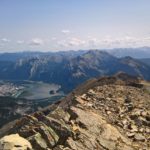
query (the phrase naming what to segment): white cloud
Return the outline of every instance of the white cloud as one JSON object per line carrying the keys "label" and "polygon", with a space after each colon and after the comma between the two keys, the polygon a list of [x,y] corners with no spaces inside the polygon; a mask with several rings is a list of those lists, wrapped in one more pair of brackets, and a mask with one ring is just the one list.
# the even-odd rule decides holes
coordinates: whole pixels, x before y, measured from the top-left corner
{"label": "white cloud", "polygon": [[60,46],[62,46],[66,48],[71,48],[80,47],[81,46],[82,47],[86,42],[85,41],[78,38],[68,38],[70,39],[61,40],[56,43]]}
{"label": "white cloud", "polygon": [[17,44],[23,44],[25,42],[23,40],[19,40],[18,39]]}
{"label": "white cloud", "polygon": [[107,36],[102,38],[90,37],[85,38],[87,39],[75,38],[76,37],[69,38],[62,40],[58,41],[57,43],[61,48],[72,49],[83,49],[88,48],[88,49],[92,48],[94,49],[113,48],[118,48],[123,47],[121,48],[130,47],[137,47],[150,46],[150,37],[139,37],[129,36],[117,37]]}
{"label": "white cloud", "polygon": [[69,34],[70,32],[70,30],[66,30],[68,29],[60,31],[64,34]]}
{"label": "white cloud", "polygon": [[10,41],[10,40],[6,38],[2,38],[1,41],[5,43],[11,42]]}
{"label": "white cloud", "polygon": [[90,37],[87,42],[87,43],[89,46],[93,46],[94,47],[99,45],[100,44],[100,40],[96,38]]}
{"label": "white cloud", "polygon": [[57,41],[57,45],[64,48],[65,46],[65,48],[68,47],[68,44],[66,40],[59,40],[61,41]]}
{"label": "white cloud", "polygon": [[18,45],[18,50],[21,46],[21,48],[25,49],[25,48],[37,49],[38,46],[43,49],[51,49],[64,50],[75,49],[73,50],[80,49],[97,49],[114,48],[118,48],[133,47],[137,47],[150,46],[150,36],[141,37],[135,36],[130,36],[126,34],[126,35],[118,37],[112,36],[106,36],[102,37],[90,36],[84,37],[74,36],[74,37],[70,35],[62,38],[60,37],[55,37],[55,36],[47,38],[34,38],[29,41],[24,40],[26,39],[17,40],[14,42],[13,42],[6,38],[0,38],[0,48],[3,49],[9,49],[10,46],[11,48]]}
{"label": "white cloud", "polygon": [[53,41],[58,39],[56,37],[52,37],[51,40],[53,40]]}
{"label": "white cloud", "polygon": [[44,41],[43,40],[38,38],[34,38],[34,40],[33,38],[29,44],[35,46],[39,46],[44,44]]}
{"label": "white cloud", "polygon": [[77,46],[84,45],[86,42],[85,41],[78,38],[71,38],[68,43],[69,46]]}
{"label": "white cloud", "polygon": [[137,47],[146,46],[150,46],[150,38],[146,37],[147,38],[143,37],[139,37],[129,36],[125,36],[123,37],[117,38],[113,37],[105,38],[101,40],[101,45],[103,45],[105,47],[115,48],[116,47]]}

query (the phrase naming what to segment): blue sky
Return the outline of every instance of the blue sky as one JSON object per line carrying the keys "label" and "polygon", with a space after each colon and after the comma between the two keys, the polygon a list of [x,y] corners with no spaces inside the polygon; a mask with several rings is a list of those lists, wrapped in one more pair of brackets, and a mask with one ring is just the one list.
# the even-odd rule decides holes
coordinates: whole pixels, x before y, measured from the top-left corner
{"label": "blue sky", "polygon": [[0,51],[16,51],[33,50],[48,51],[78,49],[94,49],[98,48],[101,49],[105,48],[126,47],[131,47],[150,46],[150,0],[0,0]]}

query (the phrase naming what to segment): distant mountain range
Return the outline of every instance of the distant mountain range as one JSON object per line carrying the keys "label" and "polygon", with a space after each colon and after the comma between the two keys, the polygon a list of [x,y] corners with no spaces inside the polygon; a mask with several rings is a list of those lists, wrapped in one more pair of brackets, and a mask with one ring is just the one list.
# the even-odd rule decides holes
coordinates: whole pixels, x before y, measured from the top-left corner
{"label": "distant mountain range", "polygon": [[111,55],[112,54],[117,57],[121,57],[130,56],[131,57],[140,59],[145,58],[150,58],[150,47],[141,47],[139,48],[120,48],[107,50],[107,53],[108,51]]}
{"label": "distant mountain range", "polygon": [[0,54],[0,79],[5,80],[28,80],[41,81],[58,84],[62,86],[62,90],[67,93],[84,81],[90,78],[107,75],[112,75],[118,72],[125,72],[129,74],[143,78],[150,81],[150,66],[146,63],[140,60],[130,57],[126,57],[118,58],[109,53],[105,51],[93,50],[88,51],[71,51],[51,53],[52,52],[44,53],[36,52],[16,53]]}
{"label": "distant mountain range", "polygon": [[40,52],[34,51],[36,52],[32,51],[18,52],[10,53],[8,52],[4,53],[0,53],[0,61],[12,61],[14,62],[20,59],[29,58],[33,58],[52,56],[61,56],[70,57],[74,57],[82,54],[86,52],[87,51],[81,50],[75,51],[71,50],[73,51],[69,50],[71,51],[66,51],[50,52]]}
{"label": "distant mountain range", "polygon": [[146,64],[150,66],[150,58],[144,58],[146,59],[142,58],[144,59],[139,60]]}
{"label": "distant mountain range", "polygon": [[[69,50],[71,51],[66,51],[50,52],[43,52],[33,51],[17,52],[9,53],[11,52],[1,53],[0,54],[0,61],[16,61],[20,59],[27,58],[39,57],[43,56],[59,56],[57,55],[63,56],[61,55],[68,57],[73,57],[81,55],[85,53],[90,50],[79,50],[75,51],[73,50]],[[106,49],[100,49],[100,51],[105,51],[117,57],[124,57],[129,56],[135,58],[141,59],[146,58],[150,58],[150,47],[142,47],[138,48],[122,48]]]}

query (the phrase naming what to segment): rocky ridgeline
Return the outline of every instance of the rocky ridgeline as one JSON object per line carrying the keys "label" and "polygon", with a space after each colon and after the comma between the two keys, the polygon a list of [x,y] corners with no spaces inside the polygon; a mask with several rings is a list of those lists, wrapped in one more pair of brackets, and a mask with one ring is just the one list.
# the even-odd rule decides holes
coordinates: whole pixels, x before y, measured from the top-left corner
{"label": "rocky ridgeline", "polygon": [[[150,150],[150,98],[149,83],[140,84],[140,81],[124,74],[119,74],[116,76],[90,80],[84,84],[79,87],[61,101],[53,105],[46,108],[42,111],[34,113],[35,114],[25,116],[19,120],[18,120],[10,127],[6,126],[7,130],[3,128],[0,132],[0,136],[8,135],[16,133],[20,135],[20,138],[25,138],[32,145],[32,149],[29,144],[27,149],[42,150],[112,150]],[[4,140],[5,137],[0,140],[1,146],[6,147],[9,142]],[[19,146],[14,144],[12,147],[17,149]],[[22,146],[20,143],[20,148],[20,150]]]}

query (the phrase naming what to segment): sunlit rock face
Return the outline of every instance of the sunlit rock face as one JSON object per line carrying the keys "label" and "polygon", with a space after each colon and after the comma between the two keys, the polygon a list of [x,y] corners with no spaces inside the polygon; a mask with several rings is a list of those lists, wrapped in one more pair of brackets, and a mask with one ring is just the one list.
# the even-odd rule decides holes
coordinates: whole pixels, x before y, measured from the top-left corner
{"label": "sunlit rock face", "polygon": [[32,147],[29,141],[21,137],[17,134],[14,134],[6,136],[1,139],[0,140],[0,149],[3,150],[31,150],[32,148]]}

